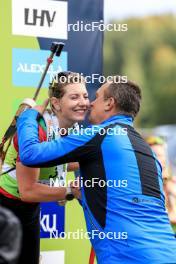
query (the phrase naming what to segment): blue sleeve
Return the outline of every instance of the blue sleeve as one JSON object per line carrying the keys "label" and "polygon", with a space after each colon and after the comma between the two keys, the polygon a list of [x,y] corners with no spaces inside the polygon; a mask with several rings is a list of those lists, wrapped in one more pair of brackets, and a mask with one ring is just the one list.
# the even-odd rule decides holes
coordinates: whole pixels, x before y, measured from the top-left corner
{"label": "blue sleeve", "polygon": [[20,159],[23,164],[27,166],[34,167],[49,167],[73,161],[79,161],[83,158],[89,155],[93,150],[95,146],[91,141],[91,136],[83,134],[79,135],[70,135],[53,140],[49,142],[44,142],[40,143],[38,135],[38,126],[37,119],[40,114],[34,109],[29,109],[22,113],[18,119],[17,124],[18,141],[19,145],[19,151]]}

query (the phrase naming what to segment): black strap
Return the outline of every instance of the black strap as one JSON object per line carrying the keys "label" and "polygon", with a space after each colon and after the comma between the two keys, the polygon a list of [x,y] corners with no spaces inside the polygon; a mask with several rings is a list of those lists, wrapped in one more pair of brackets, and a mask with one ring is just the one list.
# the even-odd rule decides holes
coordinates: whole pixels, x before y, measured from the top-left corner
{"label": "black strap", "polygon": [[13,167],[6,171],[1,174],[0,175],[1,176],[12,171],[16,169],[16,166]]}

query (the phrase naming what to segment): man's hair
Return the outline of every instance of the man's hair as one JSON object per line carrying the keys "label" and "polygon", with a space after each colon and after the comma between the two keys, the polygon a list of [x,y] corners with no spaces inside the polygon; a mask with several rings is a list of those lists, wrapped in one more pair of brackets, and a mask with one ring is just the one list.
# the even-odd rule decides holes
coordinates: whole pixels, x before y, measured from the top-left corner
{"label": "man's hair", "polygon": [[133,118],[136,117],[137,113],[138,113],[140,108],[141,94],[141,90],[139,86],[135,83],[133,81],[127,80],[127,82],[123,82],[121,76],[117,75],[112,78],[112,80],[109,85],[105,92],[105,96],[109,98],[109,97],[113,97],[115,100],[116,105],[118,110],[123,114],[129,115],[133,117]]}
{"label": "man's hair", "polygon": [[50,99],[52,97],[61,98],[63,97],[65,93],[65,89],[64,89],[67,85],[72,84],[84,83],[85,82],[84,78],[81,74],[73,72],[69,72],[70,71],[66,72],[59,72],[54,78],[52,82],[52,83],[49,84],[49,95]]}

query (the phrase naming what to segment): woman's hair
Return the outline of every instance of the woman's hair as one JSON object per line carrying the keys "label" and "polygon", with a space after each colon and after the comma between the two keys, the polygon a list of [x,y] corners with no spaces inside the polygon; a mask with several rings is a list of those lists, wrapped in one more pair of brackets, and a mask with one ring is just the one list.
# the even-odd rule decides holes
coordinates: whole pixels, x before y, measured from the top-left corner
{"label": "woman's hair", "polygon": [[58,98],[62,98],[63,97],[65,93],[65,89],[63,88],[70,84],[76,84],[80,83],[85,82],[84,78],[81,74],[73,72],[69,72],[69,71],[67,72],[59,72],[54,78],[52,82],[49,86],[49,98],[54,97]]}

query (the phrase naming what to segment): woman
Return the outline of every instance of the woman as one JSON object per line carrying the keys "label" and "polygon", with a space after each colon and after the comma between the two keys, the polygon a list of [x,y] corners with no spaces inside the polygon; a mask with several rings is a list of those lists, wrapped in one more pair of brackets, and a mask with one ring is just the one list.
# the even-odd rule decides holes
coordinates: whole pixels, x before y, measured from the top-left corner
{"label": "woman", "polygon": [[[7,154],[3,168],[3,174],[0,178],[0,203],[1,205],[10,209],[17,215],[21,222],[23,231],[23,237],[21,254],[18,264],[39,264],[39,252],[40,230],[39,214],[40,210],[39,206],[39,202],[46,201],[52,201],[65,200],[66,195],[69,195],[70,189],[63,187],[49,187],[50,179],[54,180],[59,178],[60,181],[64,179],[67,170],[67,166],[66,164],[51,168],[45,168],[41,169],[35,168],[29,168],[22,165],[18,156],[18,144],[17,136],[15,136]],[[49,87],[49,95],[51,108],[53,112],[45,111],[43,117],[39,116],[39,137],[41,141],[51,140],[59,135],[59,131],[67,133],[68,129],[70,134],[70,128],[74,128],[76,122],[84,120],[89,104],[88,95],[83,77],[77,73],[67,72],[63,72],[58,74]],[[72,163],[72,168],[75,166]]]}
{"label": "woman", "polygon": [[163,186],[165,194],[165,199],[166,207],[172,227],[175,229],[176,219],[176,183],[173,176],[171,174],[171,170],[169,169],[167,148],[167,144],[161,137],[155,136],[151,136],[146,139],[147,142],[155,153],[159,160],[162,166]]}

